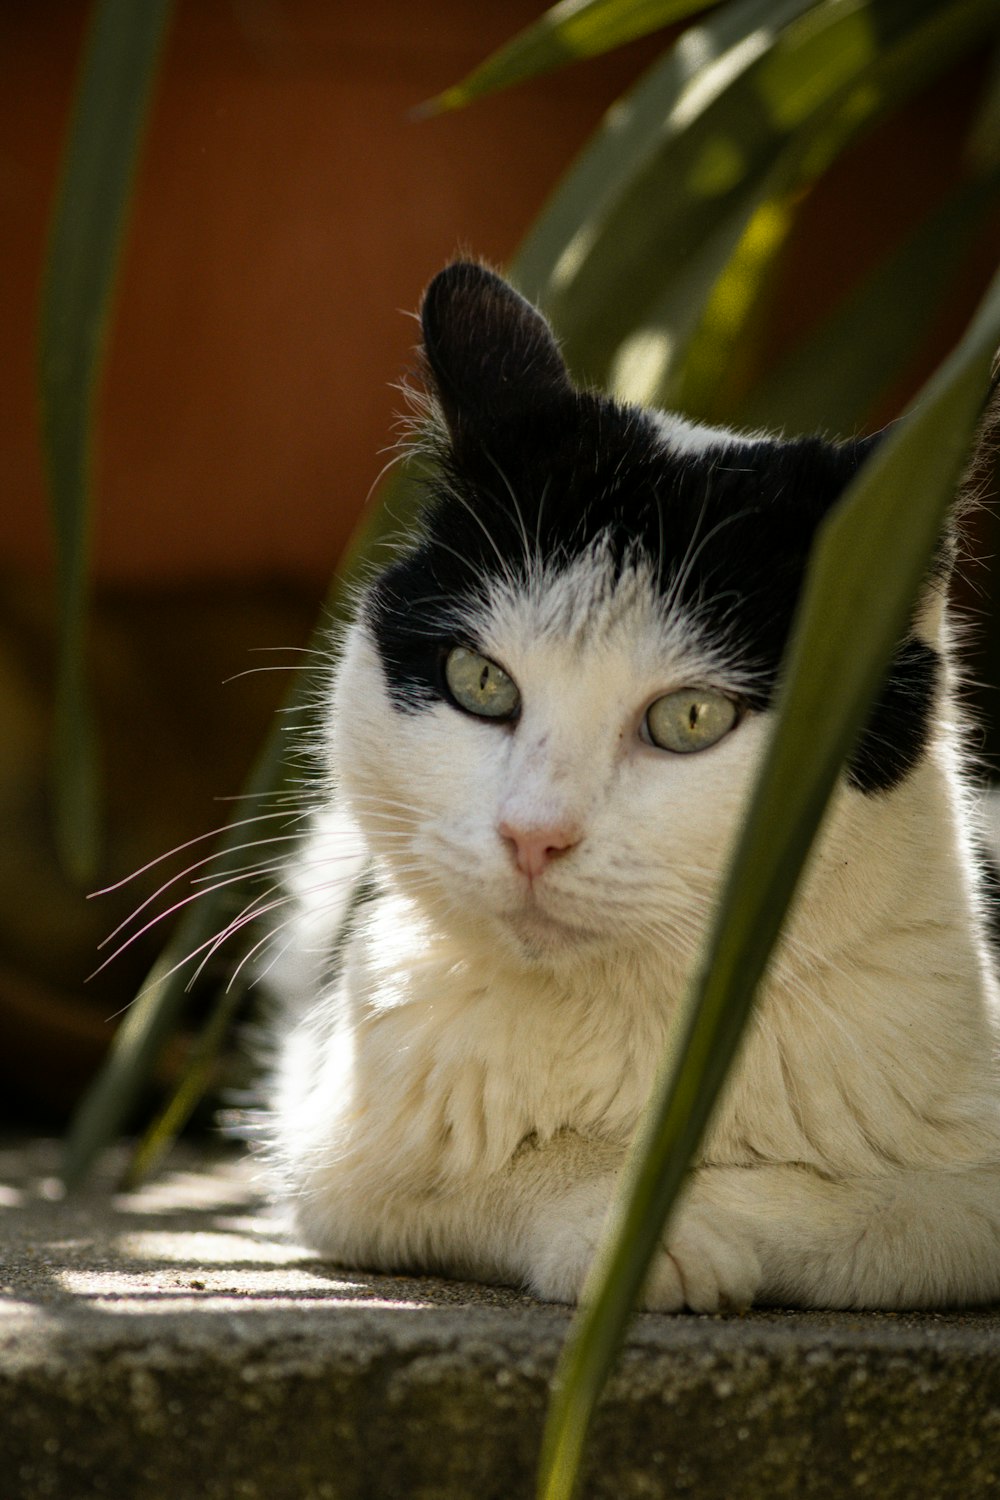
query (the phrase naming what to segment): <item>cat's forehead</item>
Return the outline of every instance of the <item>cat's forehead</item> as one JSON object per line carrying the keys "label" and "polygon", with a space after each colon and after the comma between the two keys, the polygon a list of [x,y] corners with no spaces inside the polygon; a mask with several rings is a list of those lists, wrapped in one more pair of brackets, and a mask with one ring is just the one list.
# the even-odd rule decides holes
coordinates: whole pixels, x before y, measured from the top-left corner
{"label": "cat's forehead", "polygon": [[574,391],[510,417],[480,417],[473,432],[462,427],[441,447],[421,539],[375,582],[365,605],[396,703],[412,709],[437,697],[441,647],[464,638],[491,644],[477,627],[507,600],[507,625],[531,620],[534,631],[578,643],[628,624],[698,641],[702,657],[725,665],[724,681],[749,685],[750,701],[763,706],[770,700],[817,525],[857,469],[854,447],[816,440],[747,439],[620,405],[599,395]]}
{"label": "cat's forehead", "polygon": [[859,460],[853,445],[828,444],[814,437],[785,442],[772,436],[744,436],[662,413],[637,410],[592,393],[578,392],[485,430],[445,446],[426,524],[429,546],[456,549],[482,574],[522,573],[538,564],[570,564],[600,545],[623,569],[639,554],[651,564],[664,588],[683,571],[696,588],[728,586],[737,565],[746,579],[789,572],[789,564],[803,564],[818,523],[854,475]]}
{"label": "cat's forehead", "polygon": [[542,676],[589,673],[599,669],[619,675],[623,689],[644,678],[698,680],[732,677],[730,655],[719,651],[693,612],[665,600],[651,562],[639,555],[625,567],[618,566],[610,542],[605,539],[568,564],[547,567],[540,561],[519,576],[493,579],[481,598],[469,604],[463,624],[468,635],[486,653],[520,670],[537,669]]}

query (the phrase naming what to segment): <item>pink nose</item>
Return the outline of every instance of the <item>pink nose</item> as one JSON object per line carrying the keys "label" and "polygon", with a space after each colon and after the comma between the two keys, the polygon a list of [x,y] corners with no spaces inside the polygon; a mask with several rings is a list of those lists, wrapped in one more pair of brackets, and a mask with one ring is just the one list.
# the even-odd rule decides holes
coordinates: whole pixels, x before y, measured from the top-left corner
{"label": "pink nose", "polygon": [[519,869],[531,879],[540,874],[553,859],[565,853],[579,842],[580,836],[576,830],[564,825],[553,825],[538,827],[519,827],[504,820],[498,826],[498,831],[502,839],[509,844]]}

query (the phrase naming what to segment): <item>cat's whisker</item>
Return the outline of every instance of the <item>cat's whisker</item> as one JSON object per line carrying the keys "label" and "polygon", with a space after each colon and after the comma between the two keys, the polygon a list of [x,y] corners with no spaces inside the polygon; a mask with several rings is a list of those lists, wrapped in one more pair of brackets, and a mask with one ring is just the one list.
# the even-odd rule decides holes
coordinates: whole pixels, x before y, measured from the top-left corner
{"label": "cat's whisker", "polygon": [[[449,492],[450,498],[476,523],[489,545],[497,561],[500,571],[500,576],[509,584],[514,584],[516,580],[510,563],[484,521],[475,508],[465,498],[459,489],[455,488]],[[468,566],[468,558],[457,552],[449,546],[446,550],[466,566]]]}
{"label": "cat's whisker", "polygon": [[297,673],[303,670],[300,663],[284,663],[272,665],[259,665],[243,669],[222,679],[222,685],[225,686],[248,676],[266,673],[287,672]]}
{"label": "cat's whisker", "polygon": [[[130,1004],[148,994],[153,988],[161,986],[186,967],[204,951],[219,943],[219,934],[214,934],[186,953],[161,974],[157,974],[155,980],[145,985]],[[190,989],[198,976],[202,971],[202,964],[196,974],[185,988]],[[98,973],[118,955],[112,955],[94,973]],[[108,1019],[113,1020],[130,1006],[125,1006]],[[292,897],[285,895],[282,900],[291,901]],[[231,930],[227,926],[225,934]]]}
{"label": "cat's whisker", "polygon": [[266,813],[258,814],[196,836],[178,845],[149,861],[126,876],[115,882],[88,894],[88,899],[110,894],[135,880],[157,866],[190,848],[209,839],[218,838],[233,829],[250,826],[252,824],[289,816],[287,809],[279,809]]}
{"label": "cat's whisker", "polygon": [[536,540],[536,547],[533,554],[530,548],[526,524],[522,508],[513,485],[505,471],[491,452],[488,457],[500,478],[511,502],[511,510],[519,531],[523,550],[524,576],[526,580],[531,578],[533,573],[539,570],[540,558]]}
{"label": "cat's whisker", "polygon": [[182,898],[156,914],[127,937],[87,976],[86,982],[90,982],[149,932],[195,902],[204,900],[208,896],[242,882],[245,878],[242,874],[217,880],[215,884],[201,888]]}
{"label": "cat's whisker", "polygon": [[[301,832],[296,832],[236,845],[223,850],[217,850],[201,859],[192,863],[163,883],[136,907],[109,933],[97,944],[99,952],[106,947],[145,910],[174,885],[197,870],[216,861],[229,858],[233,854],[278,843],[297,844],[301,842]],[[248,869],[253,870],[256,866],[251,866],[226,872],[234,878]],[[214,872],[211,876],[192,879],[192,884],[200,883],[206,879],[214,880],[219,872]]]}
{"label": "cat's whisker", "polygon": [[[265,981],[277,963],[284,957],[295,938],[298,913],[294,909],[289,916],[269,929],[244,955],[236,966],[226,988],[230,990],[247,964],[252,963],[260,951],[265,951],[287,930],[291,932],[291,936],[268,962],[267,967],[259,969],[255,972],[254,981],[258,983]],[[262,915],[279,908],[281,903],[273,903]]]}
{"label": "cat's whisker", "polygon": [[[278,886],[274,885],[261,895],[259,899],[246,907],[211,941],[185,987],[190,991],[200,978],[205,968],[219,950],[239,932],[276,910],[290,904],[292,898]],[[274,900],[265,899],[281,891]],[[227,986],[227,990],[235,980],[235,973]]]}
{"label": "cat's whisker", "polygon": [[[287,873],[289,866],[289,858],[282,858],[271,863],[263,862],[228,868],[226,874],[236,879],[243,877],[248,883],[265,877]],[[216,881],[218,872],[193,877],[190,882],[191,886],[209,885]]]}

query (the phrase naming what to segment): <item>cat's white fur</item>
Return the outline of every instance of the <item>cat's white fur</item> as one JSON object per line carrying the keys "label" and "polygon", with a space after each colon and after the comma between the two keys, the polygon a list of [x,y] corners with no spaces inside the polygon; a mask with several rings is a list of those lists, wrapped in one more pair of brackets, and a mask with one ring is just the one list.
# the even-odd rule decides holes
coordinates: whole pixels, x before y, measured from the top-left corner
{"label": "cat's white fur", "polygon": [[[538,570],[530,587],[497,585],[476,624],[478,638],[520,685],[524,711],[515,728],[466,716],[443,702],[409,715],[392,706],[373,639],[362,622],[351,628],[327,713],[332,801],[292,872],[301,903],[283,986],[299,1007],[279,1050],[268,1131],[274,1165],[299,1233],[325,1256],[367,1268],[430,1270],[522,1285],[545,1299],[577,1299],[615,1193],[616,1178],[660,1062],[679,1041],[682,998],[770,725],[770,714],[752,714],[710,750],[684,756],[659,752],[637,733],[646,707],[663,692],[716,677],[720,667],[692,619],[662,616],[641,568],[613,585],[600,550],[553,578]],[[983,932],[950,687],[940,689],[929,749],[894,790],[866,798],[844,784],[835,798],[722,1100],[647,1282],[645,1306],[713,1310],[764,1300],[804,1305],[901,1307],[979,1301],[1000,1296],[1000,1110],[997,991]],[[569,829],[575,844],[529,882],[498,828],[509,825]],[[320,977],[353,880],[372,860],[383,894],[359,912],[335,981]],[[923,636],[946,654],[944,606],[932,593],[920,620]]]}

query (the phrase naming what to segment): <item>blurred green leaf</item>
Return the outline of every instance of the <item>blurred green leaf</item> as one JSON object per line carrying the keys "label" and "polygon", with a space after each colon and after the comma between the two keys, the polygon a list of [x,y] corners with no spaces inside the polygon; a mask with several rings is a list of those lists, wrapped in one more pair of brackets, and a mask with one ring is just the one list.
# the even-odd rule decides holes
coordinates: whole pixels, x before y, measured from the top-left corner
{"label": "blurred green leaf", "polygon": [[1000,42],[994,45],[989,79],[984,98],[971,131],[967,153],[970,169],[975,174],[984,174],[1000,165]]}
{"label": "blurred green leaf", "polygon": [[[625,100],[611,111],[599,136],[571,171],[519,253],[513,271],[522,290],[545,306],[563,340],[566,356],[578,376],[633,400],[676,401],[689,348],[717,286],[716,312],[735,291],[745,305],[746,235],[784,215],[792,196],[810,183],[860,130],[952,58],[998,27],[994,0],[880,0],[756,3],[744,0],[724,8],[690,31]],[[721,351],[726,320],[705,330],[690,369],[704,371],[697,388],[711,388],[709,350]],[[772,261],[758,256],[753,273],[762,282]],[[782,242],[778,235],[771,246],[771,260]],[[728,285],[718,283],[732,264]]]}
{"label": "blurred green leaf", "polygon": [[735,415],[741,426],[783,430],[790,435],[820,431],[845,434],[861,430],[893,373],[901,369],[917,347],[977,232],[1000,203],[1000,175],[995,170],[990,177],[962,185],[827,316],[777,369],[751,389]]}
{"label": "blurred green leaf", "polygon": [[567,357],[578,376],[599,382],[626,330],[636,326],[647,303],[678,272],[689,249],[709,237],[774,155],[774,132],[752,106],[735,134],[714,118],[733,89],[748,92],[748,79],[772,35],[814,6],[816,0],[736,0],[684,35],[635,87],[611,108],[602,126],[552,196],[518,252],[512,271],[523,293],[544,306],[562,336]]}
{"label": "blurred green leaf", "polygon": [[136,1188],[154,1172],[167,1155],[202,1100],[211,1089],[215,1076],[218,1057],[245,996],[246,984],[230,982],[220,993],[192,1048],[179,1081],[167,1102],[141,1136],[131,1156],[121,1185],[124,1191]]}
{"label": "blurred green leaf", "polygon": [[55,754],[57,843],[65,869],[81,883],[92,877],[97,861],[98,830],[96,756],[85,665],[86,606],[88,590],[89,522],[93,421],[110,306],[134,172],[151,90],[171,8],[170,0],[99,0],[92,13],[51,230],[41,312],[39,371],[44,443],[57,545],[59,612]]}
{"label": "blurred green leaf", "polygon": [[[670,355],[643,393],[643,400],[681,410],[706,422],[746,422],[738,397],[749,371],[760,369],[754,332],[763,332],[770,289],[777,278],[781,255],[804,194],[848,145],[955,59],[996,28],[1000,17],[992,4],[936,7],[920,22],[895,34],[885,29],[882,48],[799,136],[792,138],[767,176],[759,201],[729,262],[706,295],[707,276],[680,301],[668,294],[656,311],[670,333]],[[878,340],[874,328],[864,341],[869,383],[884,388],[897,373],[904,357],[917,343],[937,308],[934,298],[913,300],[908,311],[912,340]],[[968,214],[956,200],[939,219],[936,240],[939,276],[924,256],[925,281],[940,290],[966,236]],[[853,431],[871,404],[855,403],[849,420],[836,411],[817,416],[816,426],[840,432]],[[806,34],[803,55],[784,60],[791,88],[802,66],[809,73],[809,56],[816,34],[801,22]],[[983,196],[972,191],[971,198],[985,212]],[[784,428],[786,421],[777,411],[774,424]],[[796,391],[802,401],[806,385]]]}
{"label": "blurred green leaf", "polygon": [[727,878],[701,969],[692,988],[690,1022],[675,1068],[663,1071],[625,1174],[611,1232],[605,1237],[559,1372],[544,1441],[539,1495],[545,1500],[569,1500],[575,1487],[588,1424],[670,1210],[736,1051],[751,1005],[826,805],[908,620],[962,470],[1000,337],[1000,277],[993,284],[962,341],[862,471],[820,533],[789,648],[780,714]]}
{"label": "blurred green leaf", "polygon": [[422,107],[421,114],[435,114],[464,106],[477,99],[558,68],[571,62],[604,53],[707,9],[714,0],[563,0],[490,56],[459,84],[449,88]]}

